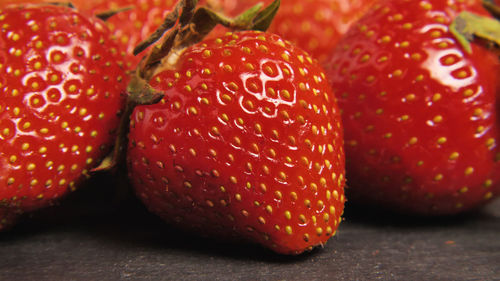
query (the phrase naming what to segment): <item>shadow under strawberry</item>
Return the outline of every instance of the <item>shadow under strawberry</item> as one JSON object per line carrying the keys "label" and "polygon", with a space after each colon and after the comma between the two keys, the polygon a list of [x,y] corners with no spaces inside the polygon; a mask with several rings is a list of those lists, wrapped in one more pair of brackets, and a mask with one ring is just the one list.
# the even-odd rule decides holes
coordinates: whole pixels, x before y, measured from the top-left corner
{"label": "shadow under strawberry", "polygon": [[470,227],[487,222],[497,223],[500,213],[499,209],[500,201],[493,203],[489,206],[472,210],[468,212],[459,214],[452,216],[429,216],[410,214],[397,213],[389,209],[382,209],[378,206],[372,206],[347,201],[345,208],[344,217],[346,224],[379,228],[389,228],[416,230],[426,230],[461,227],[467,226]]}
{"label": "shadow under strawberry", "polygon": [[214,240],[213,238],[204,238],[194,234],[180,230],[167,224],[161,219],[148,211],[144,205],[131,193],[123,193],[124,187],[115,185],[118,183],[107,173],[100,173],[90,179],[84,188],[78,190],[71,194],[59,204],[33,213],[22,218],[12,230],[0,236],[0,246],[4,243],[9,245],[17,243],[21,244],[27,241],[35,242],[43,240],[49,243],[57,239],[75,241],[75,247],[80,242],[95,242],[101,245],[126,251],[132,249],[141,249],[147,252],[158,251],[163,255],[169,255],[173,253],[183,256],[197,256],[218,257],[226,259],[276,263],[294,263],[304,261],[319,253],[322,249],[315,249],[302,255],[294,256],[280,255],[266,248],[243,242]]}

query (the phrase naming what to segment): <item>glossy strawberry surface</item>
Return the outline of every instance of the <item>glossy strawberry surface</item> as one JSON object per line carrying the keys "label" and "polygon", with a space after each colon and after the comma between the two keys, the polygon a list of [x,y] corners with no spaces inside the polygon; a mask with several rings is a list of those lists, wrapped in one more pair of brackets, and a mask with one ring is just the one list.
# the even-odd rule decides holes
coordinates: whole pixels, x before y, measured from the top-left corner
{"label": "glossy strawberry surface", "polygon": [[74,190],[107,153],[114,140],[115,130],[123,103],[126,84],[126,75],[122,67],[120,52],[102,21],[88,18],[69,8],[50,6],[29,6],[0,9],[0,215],[0,229],[10,221],[14,214],[34,210],[51,204],[70,190]]}
{"label": "glossy strawberry surface", "polygon": [[165,96],[159,104],[136,107],[131,119],[128,155],[129,175],[138,195],[151,210],[170,223],[203,235],[219,237],[241,237],[264,245],[280,253],[295,254],[324,243],[334,235],[340,221],[345,199],[343,189],[345,179],[344,172],[343,131],[336,100],[321,68],[304,52],[284,41],[277,35],[247,31],[203,42],[189,48],[182,54],[174,68],[159,71],[149,82],[155,89],[164,92]]}
{"label": "glossy strawberry surface", "polygon": [[382,3],[358,22],[339,43],[327,69],[334,89],[338,94],[345,127],[347,170],[351,199],[420,214],[453,214],[479,206],[497,196],[500,191],[500,167],[498,99],[500,65],[496,55],[480,45],[473,43],[471,54],[466,53],[449,30],[449,25],[460,11],[472,11],[483,15],[487,14],[478,1],[388,1]]}
{"label": "glossy strawberry surface", "polygon": [[[308,52],[321,63],[323,63],[341,37],[355,21],[359,19],[376,1],[372,0],[282,0],[278,13],[274,19],[268,31],[280,35],[284,38],[296,44],[300,47]],[[226,13],[233,15],[239,14],[253,5],[262,2],[268,5],[272,0],[261,1],[257,0],[208,0],[215,6],[220,5]]]}

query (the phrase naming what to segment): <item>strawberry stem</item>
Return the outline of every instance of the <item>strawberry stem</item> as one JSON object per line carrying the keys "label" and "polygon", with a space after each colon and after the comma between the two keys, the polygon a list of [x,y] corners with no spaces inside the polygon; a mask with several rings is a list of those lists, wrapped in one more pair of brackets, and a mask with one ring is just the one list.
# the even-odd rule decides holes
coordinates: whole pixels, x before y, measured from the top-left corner
{"label": "strawberry stem", "polygon": [[241,14],[234,18],[234,25],[237,27],[242,26],[240,27],[244,27],[248,26],[248,23],[254,20],[261,12],[263,5],[262,3],[258,3]]}
{"label": "strawberry stem", "polygon": [[277,12],[280,5],[280,0],[276,0],[262,10],[262,4],[255,5],[235,18],[230,18],[207,7],[195,7],[199,0],[180,0],[176,5],[171,13],[167,15],[162,25],[148,38],[137,46],[134,51],[134,55],[137,55],[158,41],[162,37],[166,36],[162,43],[154,48],[146,58],[140,63],[138,74],[143,78],[149,78],[155,73],[155,69],[159,62],[166,58],[171,54],[184,49],[202,40],[219,24],[220,24],[232,30],[246,30],[251,29],[265,31],[269,26]]}
{"label": "strawberry stem", "polygon": [[144,41],[138,44],[133,51],[133,55],[137,55],[142,52],[150,46],[158,41],[165,33],[168,30],[175,26],[179,17],[180,10],[182,9],[182,5],[186,2],[183,0],[178,2],[172,11],[168,13],[164,21],[157,30]]}
{"label": "strawberry stem", "polygon": [[196,6],[198,4],[198,0],[184,0],[185,2],[183,6],[183,10],[179,20],[180,25],[183,27],[190,23],[191,19],[193,18]]}
{"label": "strawberry stem", "polygon": [[145,80],[137,76],[134,76],[128,86],[127,90],[129,94],[122,117],[121,117],[119,126],[118,127],[117,137],[112,151],[108,156],[104,158],[100,165],[93,169],[92,172],[107,171],[117,169],[121,163],[125,163],[125,157],[126,155],[125,150],[128,142],[127,137],[130,121],[130,117],[135,107],[138,105],[154,104],[160,101],[163,97],[162,93],[154,90]]}
{"label": "strawberry stem", "polygon": [[138,75],[142,78],[151,77],[156,67],[161,61],[161,60],[169,54],[173,48],[175,43],[175,40],[179,32],[179,26],[178,28],[173,29],[166,35],[163,43],[159,46],[155,46],[154,50],[150,54],[150,55],[146,57],[145,63],[141,64],[143,67],[138,68]]}
{"label": "strawberry stem", "polygon": [[252,30],[256,30],[265,31],[268,29],[279,9],[280,5],[280,0],[274,0],[270,5],[260,12],[257,16],[253,21],[254,22],[251,28]]}
{"label": "strawberry stem", "polygon": [[482,3],[484,8],[490,12],[495,18],[499,19],[500,17],[500,8],[494,1],[490,0],[484,0]]}
{"label": "strawberry stem", "polygon": [[48,2],[44,4],[43,3],[40,5],[45,5],[60,6],[69,8],[73,9],[77,9],[76,8],[71,2]]}
{"label": "strawberry stem", "polygon": [[117,14],[131,10],[135,8],[134,6],[129,6],[125,7],[102,12],[100,13],[98,13],[94,16],[96,17],[103,21],[107,21],[110,18]]}
{"label": "strawberry stem", "polygon": [[131,78],[132,79],[127,89],[129,93],[128,103],[133,107],[137,105],[141,105],[154,104],[160,101],[163,97],[162,93],[153,89],[147,82],[147,81],[137,76]]}

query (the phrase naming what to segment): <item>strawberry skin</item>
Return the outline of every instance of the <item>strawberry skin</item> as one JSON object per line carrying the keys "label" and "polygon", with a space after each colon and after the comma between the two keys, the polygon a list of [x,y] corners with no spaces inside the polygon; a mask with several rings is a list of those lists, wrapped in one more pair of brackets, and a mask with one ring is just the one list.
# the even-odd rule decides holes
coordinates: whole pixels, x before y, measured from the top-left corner
{"label": "strawberry skin", "polygon": [[27,5],[0,9],[0,134],[0,230],[12,220],[14,214],[30,211],[49,205],[69,191],[74,190],[107,153],[112,145],[119,120],[119,114],[124,103],[124,94],[126,86],[126,75],[121,65],[118,46],[112,42],[110,34],[102,21],[84,16],[74,10],[64,7]]}
{"label": "strawberry skin", "polygon": [[499,61],[494,53],[479,45],[473,44],[472,53],[468,55],[447,28],[460,11],[470,11],[485,15],[486,11],[475,1],[386,1],[361,19],[339,43],[329,62],[327,69],[333,88],[339,95],[339,104],[342,109],[345,132],[347,171],[350,199],[377,204],[406,212],[429,215],[453,214],[477,207],[498,195],[500,191],[500,161],[498,117]]}
{"label": "strawberry skin", "polygon": [[157,72],[150,82],[151,86],[166,95],[158,104],[136,107],[131,117],[128,154],[129,177],[138,195],[150,210],[170,223],[203,235],[222,238],[242,238],[259,243],[279,253],[297,254],[318,245],[323,245],[334,234],[340,222],[344,203],[344,162],[342,125],[334,96],[326,80],[322,69],[304,52],[284,41],[276,35],[251,31],[245,31],[202,42],[186,49],[175,65]]}
{"label": "strawberry skin", "polygon": [[[377,0],[283,0],[279,10],[268,31],[277,34],[290,41],[308,52],[321,63],[324,62],[341,37],[355,21],[359,19]],[[209,0],[208,2],[218,3],[226,11],[233,15],[243,12],[247,8],[260,2],[268,4],[273,0],[260,1],[262,0],[247,0],[243,1],[225,0]]]}

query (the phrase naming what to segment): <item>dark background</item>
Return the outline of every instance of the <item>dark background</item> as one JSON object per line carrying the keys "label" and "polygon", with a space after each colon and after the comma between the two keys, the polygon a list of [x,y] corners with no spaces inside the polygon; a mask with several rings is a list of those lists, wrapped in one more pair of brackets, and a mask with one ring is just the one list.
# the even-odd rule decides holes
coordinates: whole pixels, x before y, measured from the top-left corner
{"label": "dark background", "polygon": [[139,202],[130,196],[116,196],[116,186],[121,185],[108,175],[102,174],[92,179],[88,185],[72,194],[57,206],[49,208],[26,217],[11,231],[0,234],[0,280],[231,280],[479,280],[500,280],[500,200],[496,200],[486,207],[468,214],[444,218],[423,218],[407,217],[348,204],[345,213],[345,221],[341,224],[337,235],[322,249],[298,256],[281,256],[255,245],[238,245],[200,238],[172,229],[153,215],[149,214]]}

